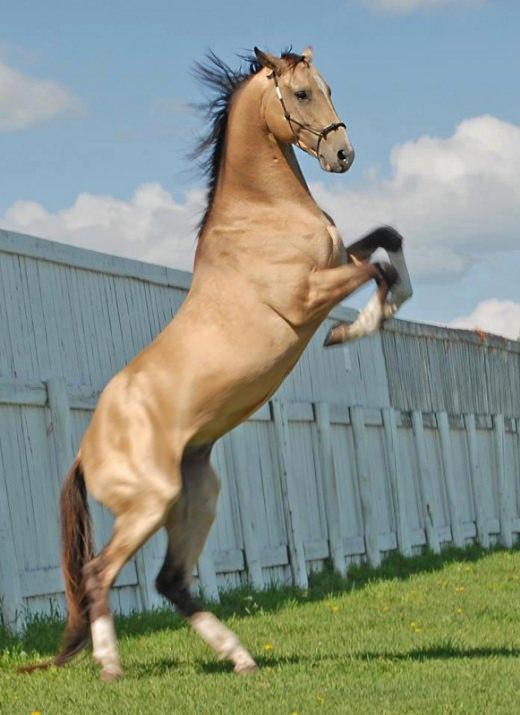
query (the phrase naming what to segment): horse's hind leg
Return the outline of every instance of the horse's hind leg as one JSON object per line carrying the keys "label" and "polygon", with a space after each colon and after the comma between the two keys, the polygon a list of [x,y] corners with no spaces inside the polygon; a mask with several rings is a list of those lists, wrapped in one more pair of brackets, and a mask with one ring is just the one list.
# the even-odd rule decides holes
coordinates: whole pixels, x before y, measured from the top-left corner
{"label": "horse's hind leg", "polygon": [[240,643],[236,635],[223,624],[212,614],[203,609],[190,593],[190,587],[196,562],[204,545],[215,516],[216,504],[220,487],[218,479],[209,462],[209,449],[188,457],[182,463],[183,490],[180,498],[171,511],[167,524],[168,536],[168,546],[165,560],[156,581],[157,590],[173,604],[187,618],[194,629],[221,659],[228,659],[233,662],[235,671],[240,674],[250,672],[256,669],[256,665],[252,657]]}
{"label": "horse's hind leg", "polygon": [[109,595],[110,589],[118,573],[145,541],[163,525],[167,514],[171,509],[173,499],[169,494],[151,489],[140,494],[134,505],[122,511],[116,517],[112,538],[96,558],[86,565],[84,571],[86,588],[89,600],[89,614],[94,658],[101,665],[101,680],[112,680],[122,675],[112,615],[109,606]]}

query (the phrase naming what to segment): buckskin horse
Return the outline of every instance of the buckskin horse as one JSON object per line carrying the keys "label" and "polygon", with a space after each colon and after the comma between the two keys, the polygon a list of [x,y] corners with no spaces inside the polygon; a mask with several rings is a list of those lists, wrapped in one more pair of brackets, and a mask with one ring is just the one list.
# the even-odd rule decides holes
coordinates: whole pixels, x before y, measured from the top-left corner
{"label": "buckskin horse", "polygon": [[[390,227],[381,227],[345,249],[331,218],[314,201],[295,157],[294,145],[317,158],[324,171],[342,173],[349,169],[355,156],[346,131],[332,104],[330,88],[314,67],[310,48],[300,55],[287,51],[280,57],[256,49],[249,71],[233,71],[211,53],[206,64],[197,66],[200,79],[216,93],[208,108],[212,128],[198,148],[209,152],[207,206],[200,225],[191,289],[179,311],[157,338],[108,383],[103,391],[61,492],[62,558],[68,614],[62,651],[48,664],[64,665],[88,643],[90,630],[94,656],[106,681],[122,675],[108,595],[119,570],[156,531],[165,527],[168,537],[167,552],[155,586],[169,600],[220,658],[230,659],[237,674],[255,670],[255,661],[233,633],[212,614],[201,609],[189,590],[193,571],[213,521],[220,483],[209,461],[214,441],[243,421],[269,399],[294,366],[308,342],[333,307],[367,281],[376,280],[377,291],[352,325],[333,326],[324,343],[331,346],[373,332],[412,294],[399,234]],[[112,537],[98,555],[94,555],[86,490],[116,516]],[[389,263],[369,262],[378,246],[388,251]]]}

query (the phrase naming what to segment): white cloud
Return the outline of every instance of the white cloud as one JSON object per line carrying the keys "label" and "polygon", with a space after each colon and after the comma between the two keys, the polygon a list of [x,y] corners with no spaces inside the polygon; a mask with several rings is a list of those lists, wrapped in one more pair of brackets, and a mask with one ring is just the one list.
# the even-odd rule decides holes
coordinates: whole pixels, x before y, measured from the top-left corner
{"label": "white cloud", "polygon": [[457,5],[476,6],[481,5],[487,0],[360,0],[367,6],[380,10],[401,13],[406,13],[424,9],[444,7],[445,6]]}
{"label": "white cloud", "polygon": [[0,131],[13,131],[23,129],[44,122],[60,115],[75,116],[81,115],[84,110],[82,103],[64,87],[57,82],[32,78],[8,66],[0,60]]}
{"label": "white cloud", "polygon": [[195,246],[195,227],[202,203],[202,191],[189,192],[182,203],[176,202],[170,193],[155,182],[139,186],[129,201],[120,200],[108,195],[80,194],[72,206],[55,213],[48,212],[41,204],[31,201],[18,201],[7,210],[1,222],[8,228],[83,247],[183,269],[191,271]]}
{"label": "white cloud", "polygon": [[413,271],[425,278],[451,281],[473,264],[494,251],[505,251],[517,248],[520,234],[520,127],[491,116],[481,116],[462,121],[449,138],[425,136],[394,147],[390,155],[391,173],[390,178],[369,177],[362,188],[332,191],[320,185],[313,186],[313,191],[320,204],[333,215],[346,240],[353,239],[378,224],[385,223],[396,226],[406,238],[406,248]]}
{"label": "white cloud", "polygon": [[516,303],[512,301],[506,300],[489,299],[479,303],[469,315],[458,317],[450,323],[451,327],[480,330],[504,336],[515,340],[520,338],[520,303]]}
{"label": "white cloud", "polygon": [[[449,138],[424,136],[395,147],[390,156],[391,174],[387,180],[373,175],[359,188],[331,190],[319,184],[312,187],[317,200],[335,219],[347,243],[378,224],[393,224],[406,237],[406,249],[414,281],[456,282],[470,266],[485,265],[497,252],[506,255],[517,249],[520,232],[520,127],[490,116],[481,116],[462,121]],[[13,229],[85,247],[190,270],[195,243],[195,227],[203,201],[202,191],[191,191],[179,202],[158,183],[140,185],[128,202],[106,195],[80,194],[72,206],[53,213],[33,201],[18,201],[6,211],[0,222]]]}

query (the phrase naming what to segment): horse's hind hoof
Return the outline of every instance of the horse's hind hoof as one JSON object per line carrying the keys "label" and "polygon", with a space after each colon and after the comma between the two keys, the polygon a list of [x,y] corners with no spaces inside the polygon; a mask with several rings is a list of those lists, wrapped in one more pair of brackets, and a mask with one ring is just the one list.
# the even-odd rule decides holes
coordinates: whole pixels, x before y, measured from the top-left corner
{"label": "horse's hind hoof", "polygon": [[100,674],[100,678],[102,682],[112,682],[121,678],[123,674],[123,672],[120,668],[113,667],[109,668],[103,668]]}
{"label": "horse's hind hoof", "polygon": [[240,663],[241,664],[236,664],[234,668],[234,672],[238,675],[248,675],[253,673],[257,671],[258,667],[256,663],[252,660],[250,662]]}

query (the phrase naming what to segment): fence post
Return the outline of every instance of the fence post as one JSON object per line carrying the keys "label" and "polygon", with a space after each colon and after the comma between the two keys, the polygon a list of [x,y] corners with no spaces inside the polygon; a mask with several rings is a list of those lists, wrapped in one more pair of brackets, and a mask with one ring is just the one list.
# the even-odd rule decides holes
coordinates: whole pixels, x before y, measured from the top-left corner
{"label": "fence post", "polygon": [[374,490],[367,458],[368,449],[363,407],[353,406],[350,410],[350,414],[355,446],[355,457],[360,493],[364,527],[365,545],[368,560],[371,566],[378,567],[382,561],[379,547],[379,532]]}
{"label": "fence post", "polygon": [[418,410],[411,411],[411,418],[413,430],[419,470],[419,483],[423,515],[427,541],[429,548],[435,553],[440,553],[440,547],[439,538],[437,530],[437,522],[435,510],[433,504],[433,494],[431,488],[431,474],[426,454],[424,435],[424,429],[422,411]]}
{"label": "fence post", "polygon": [[229,451],[230,461],[233,465],[233,472],[235,476],[239,505],[239,511],[244,541],[244,548],[249,579],[253,587],[262,590],[265,586],[257,537],[256,527],[253,516],[253,507],[251,491],[249,487],[249,482],[244,449],[241,438],[244,429],[242,425],[232,430],[229,436],[229,443],[225,445]]}
{"label": "fence post", "polygon": [[331,438],[330,415],[328,404],[321,402],[315,404],[315,413],[319,442],[319,454],[324,490],[330,553],[334,569],[342,575],[346,574],[346,566],[345,551],[341,529],[341,507],[337,485],[337,477],[335,469]]}
{"label": "fence post", "polygon": [[497,465],[497,478],[500,530],[500,540],[502,545],[507,548],[511,548],[513,544],[512,533],[512,523],[510,507],[511,496],[508,475],[505,465],[505,438],[504,417],[500,414],[496,414],[493,419],[494,436]]}
{"label": "fence post", "polygon": [[295,585],[303,589],[308,589],[308,584],[301,521],[298,507],[296,486],[293,479],[293,475],[289,463],[288,423],[284,402],[277,400],[272,400],[272,411],[277,445],[283,505],[287,532],[291,571]]}
{"label": "fence post", "polygon": [[452,541],[458,547],[463,547],[465,543],[460,512],[459,497],[459,491],[455,482],[455,477],[453,465],[452,448],[448,416],[445,411],[440,411],[436,415],[441,448],[442,459],[446,486],[451,525]]}
{"label": "fence post", "polygon": [[490,544],[489,534],[487,528],[487,524],[482,476],[482,472],[478,455],[475,414],[464,414],[464,421],[467,437],[470,473],[473,493],[477,533],[478,541],[482,547],[488,548]]}
{"label": "fence post", "polygon": [[382,411],[383,422],[390,470],[390,483],[395,515],[398,550],[404,555],[409,557],[412,553],[412,546],[408,527],[405,495],[402,471],[399,458],[399,447],[397,437],[397,430],[395,409],[386,406]]}

